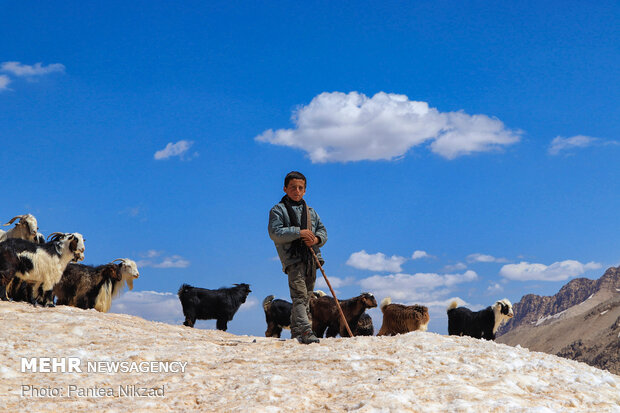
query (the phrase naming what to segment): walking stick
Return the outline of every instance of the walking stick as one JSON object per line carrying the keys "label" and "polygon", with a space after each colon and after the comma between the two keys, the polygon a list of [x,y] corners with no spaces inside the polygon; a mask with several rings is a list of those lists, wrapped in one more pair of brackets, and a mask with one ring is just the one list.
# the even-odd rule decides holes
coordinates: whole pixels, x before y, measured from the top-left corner
{"label": "walking stick", "polygon": [[345,316],[342,310],[339,302],[335,294],[334,290],[333,290],[324,270],[323,269],[317,256],[313,248],[312,247],[308,247],[312,254],[317,264],[320,269],[325,280],[334,298],[336,305],[341,316],[347,331],[350,337],[354,337],[351,331]]}

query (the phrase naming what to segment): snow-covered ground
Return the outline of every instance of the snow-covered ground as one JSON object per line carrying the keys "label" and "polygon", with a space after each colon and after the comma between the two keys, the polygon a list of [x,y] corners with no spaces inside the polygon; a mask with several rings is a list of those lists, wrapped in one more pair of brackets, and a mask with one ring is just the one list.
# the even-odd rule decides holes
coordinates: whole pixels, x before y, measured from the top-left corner
{"label": "snow-covered ground", "polygon": [[[560,411],[620,412],[620,377],[578,362],[486,341],[419,332],[393,337],[360,337],[349,339],[323,339],[320,344],[305,346],[292,341],[233,335],[218,331],[194,329],[147,321],[137,317],[119,314],[106,314],[67,307],[43,309],[20,303],[0,302],[0,318],[3,327],[0,343],[0,411],[270,411],[356,410],[361,411],[481,412]],[[50,357],[79,360],[82,372],[63,373],[22,371],[22,358],[29,360],[36,357]],[[100,371],[88,373],[85,367],[97,361],[124,362],[128,366],[150,367],[145,362],[176,362],[175,371],[110,373]]]}

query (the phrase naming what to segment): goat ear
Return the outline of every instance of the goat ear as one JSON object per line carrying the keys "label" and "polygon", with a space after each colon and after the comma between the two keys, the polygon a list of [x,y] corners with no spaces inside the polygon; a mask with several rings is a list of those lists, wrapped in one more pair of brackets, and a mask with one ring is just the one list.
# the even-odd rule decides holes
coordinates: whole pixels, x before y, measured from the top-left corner
{"label": "goat ear", "polygon": [[73,239],[69,238],[71,239],[70,246],[71,247],[69,247],[72,252],[76,251],[78,244],[78,240],[74,237]]}

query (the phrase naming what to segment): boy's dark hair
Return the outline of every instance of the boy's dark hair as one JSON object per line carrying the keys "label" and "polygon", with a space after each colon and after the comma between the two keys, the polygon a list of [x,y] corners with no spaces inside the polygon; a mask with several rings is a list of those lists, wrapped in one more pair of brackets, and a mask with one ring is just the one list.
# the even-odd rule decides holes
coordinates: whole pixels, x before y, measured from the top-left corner
{"label": "boy's dark hair", "polygon": [[303,180],[306,185],[306,178],[302,173],[295,171],[290,171],[286,176],[284,182],[284,186],[287,187],[289,183],[292,179],[299,179]]}

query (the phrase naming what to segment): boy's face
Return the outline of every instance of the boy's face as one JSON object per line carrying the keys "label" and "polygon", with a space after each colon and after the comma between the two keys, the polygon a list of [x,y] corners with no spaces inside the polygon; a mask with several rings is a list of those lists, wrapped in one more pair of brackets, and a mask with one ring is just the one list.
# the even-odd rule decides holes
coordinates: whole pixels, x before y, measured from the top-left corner
{"label": "boy's face", "polygon": [[305,193],[306,188],[305,181],[301,179],[291,179],[288,184],[288,185],[284,187],[284,191],[288,196],[292,200],[297,202],[301,200]]}

